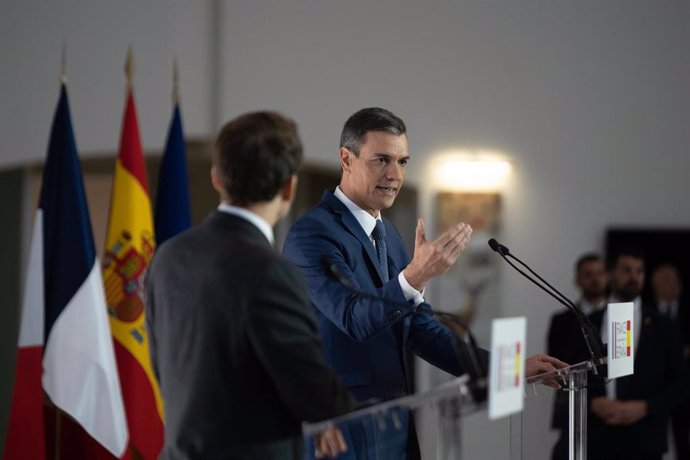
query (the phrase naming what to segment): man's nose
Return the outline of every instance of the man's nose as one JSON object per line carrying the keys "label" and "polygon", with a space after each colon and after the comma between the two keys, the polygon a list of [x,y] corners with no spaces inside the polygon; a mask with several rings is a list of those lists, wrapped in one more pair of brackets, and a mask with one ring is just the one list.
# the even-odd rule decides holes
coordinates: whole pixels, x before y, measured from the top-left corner
{"label": "man's nose", "polygon": [[391,162],[386,170],[386,178],[390,180],[401,180],[404,176],[404,170],[403,166],[397,163]]}

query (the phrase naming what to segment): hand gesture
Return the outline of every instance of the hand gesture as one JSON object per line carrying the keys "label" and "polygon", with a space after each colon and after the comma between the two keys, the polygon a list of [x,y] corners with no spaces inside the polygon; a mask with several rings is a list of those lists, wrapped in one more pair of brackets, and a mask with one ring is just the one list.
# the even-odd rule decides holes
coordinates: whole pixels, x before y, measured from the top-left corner
{"label": "hand gesture", "polygon": [[426,240],[425,225],[423,219],[418,219],[415,237],[415,246],[413,259],[403,272],[408,283],[417,290],[421,291],[429,280],[448,271],[454,264],[469,242],[473,230],[468,224],[460,223],[449,229],[436,239],[431,241]]}

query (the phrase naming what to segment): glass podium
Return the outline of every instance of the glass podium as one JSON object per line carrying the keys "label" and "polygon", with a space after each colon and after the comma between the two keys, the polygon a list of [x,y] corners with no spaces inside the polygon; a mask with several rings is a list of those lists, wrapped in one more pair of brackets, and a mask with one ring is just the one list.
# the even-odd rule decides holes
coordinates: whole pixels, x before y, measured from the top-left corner
{"label": "glass podium", "polygon": [[[547,441],[539,446],[525,446],[525,427],[524,412],[496,420],[489,420],[486,402],[476,402],[475,397],[477,386],[465,375],[440,385],[431,390],[368,406],[335,418],[316,423],[303,423],[303,434],[308,458],[313,458],[313,436],[327,428],[338,427],[343,434],[349,450],[337,459],[352,459],[400,460],[404,455],[408,430],[416,430],[423,460],[482,460],[489,459],[522,460],[531,458],[529,447],[547,449],[550,457],[551,443]],[[569,459],[574,460],[586,460],[587,386],[588,376],[595,368],[590,360],[554,372],[530,378],[525,381],[524,405],[547,405],[551,414],[551,400],[555,391],[567,391],[569,398]],[[550,380],[558,380],[563,390],[537,385]]]}

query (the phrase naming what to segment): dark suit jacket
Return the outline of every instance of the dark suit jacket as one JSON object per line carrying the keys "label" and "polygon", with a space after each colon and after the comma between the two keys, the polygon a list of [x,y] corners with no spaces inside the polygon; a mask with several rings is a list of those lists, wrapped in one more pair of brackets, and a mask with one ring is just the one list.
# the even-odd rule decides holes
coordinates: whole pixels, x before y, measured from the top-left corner
{"label": "dark suit jacket", "polygon": [[158,249],[147,275],[146,317],[152,361],[165,404],[165,441],[161,457],[167,459],[206,458],[220,459],[241,458],[301,458],[301,421],[326,419],[354,408],[356,404],[326,365],[305,284],[297,269],[278,255],[260,231],[246,219],[215,211],[201,224],[168,241]]}
{"label": "dark suit jacket", "polygon": [[[551,322],[548,333],[547,346],[547,353],[571,365],[592,359],[591,358],[578,321],[574,314],[570,310],[565,310],[552,316]],[[552,418],[552,427],[558,429],[567,431],[568,427],[568,393],[564,390],[556,393]]]}
{"label": "dark suit jacket", "polygon": [[[663,454],[667,449],[667,434],[668,416],[672,409],[683,402],[687,396],[687,374],[681,354],[677,334],[673,333],[670,321],[659,314],[654,307],[642,306],[642,321],[634,365],[634,374],[617,379],[617,400],[645,400],[648,405],[648,415],[638,422],[627,427],[614,427],[608,426],[590,412],[589,429],[589,453],[591,459],[624,458],[633,460]],[[606,395],[605,386],[590,388],[588,393],[591,398]],[[592,322],[600,328],[603,320],[603,310],[591,315]]]}
{"label": "dark suit jacket", "polygon": [[[424,305],[415,312],[414,304],[406,303],[397,275],[410,262],[401,238],[393,225],[384,218],[390,278],[388,282],[383,281],[375,247],[351,212],[331,191],[326,191],[318,205],[309,211],[295,223],[289,232],[284,247],[284,255],[301,269],[307,280],[310,297],[315,309],[326,352],[326,359],[348,388],[361,402],[373,397],[384,399],[394,398],[409,393],[411,376],[407,370],[404,350],[409,349],[432,364],[458,376],[462,371],[453,349],[451,333],[433,318],[429,305]],[[336,265],[340,272],[361,291],[397,301],[393,304],[360,295],[326,275],[323,260]]]}
{"label": "dark suit jacket", "polygon": [[[681,299],[678,305],[678,312],[676,317],[671,320],[675,331],[679,334],[682,346],[690,346],[690,306]],[[654,303],[657,311],[659,311],[659,307],[658,303]],[[663,311],[659,313],[663,315]]]}

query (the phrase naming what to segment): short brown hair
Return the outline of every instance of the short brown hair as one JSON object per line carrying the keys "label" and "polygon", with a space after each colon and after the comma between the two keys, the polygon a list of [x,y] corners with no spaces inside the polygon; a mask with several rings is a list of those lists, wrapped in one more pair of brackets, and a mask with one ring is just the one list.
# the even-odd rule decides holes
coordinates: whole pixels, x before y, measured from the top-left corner
{"label": "short brown hair", "polygon": [[344,147],[351,151],[355,156],[359,156],[360,148],[368,132],[384,132],[398,136],[405,135],[407,131],[404,121],[388,110],[378,107],[370,107],[359,110],[349,117],[345,124],[341,133],[340,148]]}
{"label": "short brown hair", "polygon": [[276,112],[260,111],[242,115],[225,124],[218,135],[213,156],[213,164],[216,168],[225,196],[233,205],[244,206],[272,200],[289,177],[297,173],[302,161],[303,150],[295,122]]}

